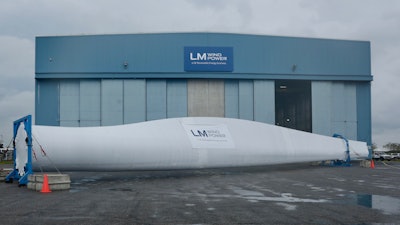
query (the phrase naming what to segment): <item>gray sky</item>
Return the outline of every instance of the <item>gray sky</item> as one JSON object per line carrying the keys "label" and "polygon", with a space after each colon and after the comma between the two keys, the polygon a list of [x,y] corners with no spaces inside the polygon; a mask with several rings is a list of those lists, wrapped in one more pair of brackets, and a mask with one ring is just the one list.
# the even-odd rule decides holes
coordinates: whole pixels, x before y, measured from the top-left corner
{"label": "gray sky", "polygon": [[0,2],[0,136],[7,143],[12,135],[12,121],[28,114],[34,114],[34,66],[35,36],[124,33],[185,32],[196,31],[239,33],[338,39],[364,40],[371,41],[372,63],[372,74],[374,78],[372,85],[372,141],[381,146],[389,142],[400,143],[400,103],[400,92],[397,88],[400,74],[400,1],[396,0],[227,0],[77,0],[13,0]]}

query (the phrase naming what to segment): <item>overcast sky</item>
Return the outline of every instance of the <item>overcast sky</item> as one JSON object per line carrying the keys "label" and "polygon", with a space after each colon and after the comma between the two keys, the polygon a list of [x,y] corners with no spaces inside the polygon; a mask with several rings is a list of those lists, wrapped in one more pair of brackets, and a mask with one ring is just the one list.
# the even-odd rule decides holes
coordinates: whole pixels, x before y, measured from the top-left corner
{"label": "overcast sky", "polygon": [[186,32],[194,31],[238,33],[337,39],[364,40],[371,42],[372,72],[374,79],[372,83],[372,141],[381,146],[389,142],[400,143],[400,93],[399,89],[400,63],[400,1],[396,0],[140,0],[12,0],[8,1],[2,0],[0,4],[0,136],[7,143],[12,135],[12,121],[28,114],[34,115],[34,65],[35,37],[40,36],[123,33]]}

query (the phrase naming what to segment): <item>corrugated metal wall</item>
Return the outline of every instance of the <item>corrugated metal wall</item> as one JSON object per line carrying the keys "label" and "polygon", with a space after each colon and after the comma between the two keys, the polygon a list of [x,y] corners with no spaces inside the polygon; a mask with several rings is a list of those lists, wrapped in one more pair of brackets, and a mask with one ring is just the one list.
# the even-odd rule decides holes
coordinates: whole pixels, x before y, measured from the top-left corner
{"label": "corrugated metal wall", "polygon": [[238,114],[240,119],[253,120],[254,116],[254,100],[253,81],[251,80],[240,80],[238,85],[239,87],[239,110]]}
{"label": "corrugated metal wall", "polygon": [[[45,101],[47,107],[51,106],[57,109],[51,111],[60,113],[49,118],[40,118],[37,122],[43,125],[77,126],[100,126],[115,125],[167,118],[193,116],[231,117],[270,123],[274,123],[275,115],[274,92],[274,81],[262,80],[223,80],[201,79],[92,79],[72,80],[62,78],[58,83],[54,82],[50,85],[39,80],[38,85],[44,95],[39,93],[37,99],[39,103]],[[54,100],[50,100],[48,96],[53,96]]]}
{"label": "corrugated metal wall", "polygon": [[254,83],[254,120],[257,121],[266,123],[275,124],[275,82],[270,80],[255,80]]}
{"label": "corrugated metal wall", "polygon": [[357,83],[352,82],[312,81],[312,111],[313,133],[321,134],[330,136],[336,133],[343,135],[347,138],[357,140],[357,96],[356,92],[357,88]]}
{"label": "corrugated metal wall", "polygon": [[225,80],[225,117],[251,120],[273,124],[275,123],[275,86],[273,80]]}
{"label": "corrugated metal wall", "polygon": [[170,79],[172,80],[167,80],[167,118],[184,117],[188,116],[188,97],[187,93],[188,93],[186,80],[174,79]]}
{"label": "corrugated metal wall", "polygon": [[123,80],[102,80],[101,83],[101,125],[105,126],[110,125],[123,124],[123,98],[124,100],[123,91]]}
{"label": "corrugated metal wall", "polygon": [[60,98],[59,108],[60,114],[60,126],[79,126],[80,114],[80,89],[79,80],[67,80],[64,82],[60,83],[60,88],[59,92]]}
{"label": "corrugated metal wall", "polygon": [[[208,116],[237,118],[275,124],[275,82],[271,80],[231,80],[197,79],[73,79],[44,80],[37,80],[36,113],[36,123],[41,125],[68,126],[100,126],[124,124],[166,118],[193,116]],[[360,120],[370,121],[370,103],[363,98],[369,94],[370,86],[362,82],[311,81],[312,121],[313,133],[331,136],[335,133],[339,133],[350,139],[368,141],[371,128],[366,121],[360,124]]]}
{"label": "corrugated metal wall", "polygon": [[146,80],[146,120],[151,120],[162,119],[167,118],[167,98],[166,93],[167,91],[166,80],[157,79],[151,80]]}
{"label": "corrugated metal wall", "polygon": [[129,79],[127,80],[123,80],[124,88],[124,110],[123,112],[124,124],[139,122],[146,121],[146,83],[145,79]]}
{"label": "corrugated metal wall", "polygon": [[35,112],[35,120],[36,124],[46,125],[53,126],[60,126],[59,119],[59,85],[58,80],[53,80],[49,79],[51,80],[46,80],[36,81]]}
{"label": "corrugated metal wall", "polygon": [[[79,91],[80,89],[80,94],[79,111],[80,115],[79,120],[79,126],[100,126],[101,124],[101,80],[81,80],[79,84],[80,84]],[[64,114],[66,112],[60,112],[60,115]],[[60,102],[64,100],[61,99]],[[63,81],[59,82],[62,83]]]}

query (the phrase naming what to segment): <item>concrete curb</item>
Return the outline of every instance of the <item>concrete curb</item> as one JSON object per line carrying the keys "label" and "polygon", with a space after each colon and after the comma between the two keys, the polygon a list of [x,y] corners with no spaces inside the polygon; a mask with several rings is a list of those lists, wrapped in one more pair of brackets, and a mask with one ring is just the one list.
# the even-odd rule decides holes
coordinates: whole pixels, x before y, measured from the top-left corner
{"label": "concrete curb", "polygon": [[0,182],[5,181],[6,176],[13,170],[11,169],[0,169]]}
{"label": "concrete curb", "polygon": [[[51,191],[68,190],[70,189],[70,182],[71,184],[70,176],[66,174],[47,174],[48,178],[48,183]],[[28,176],[28,183],[27,188],[33,190],[37,191],[41,191],[43,184],[43,180],[44,174],[33,174]]]}
{"label": "concrete curb", "polygon": [[363,167],[367,168],[371,168],[371,161],[369,160],[364,160],[360,161],[360,166]]}

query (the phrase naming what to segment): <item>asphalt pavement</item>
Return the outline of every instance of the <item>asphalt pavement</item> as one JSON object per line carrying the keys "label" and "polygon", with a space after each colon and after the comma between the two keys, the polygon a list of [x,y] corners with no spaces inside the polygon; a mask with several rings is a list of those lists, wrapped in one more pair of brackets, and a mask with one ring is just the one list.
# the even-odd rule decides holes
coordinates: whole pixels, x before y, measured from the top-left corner
{"label": "asphalt pavement", "polygon": [[70,190],[44,194],[30,190],[25,187],[18,187],[17,183],[10,184],[0,183],[0,224],[151,224],[400,224],[400,162],[376,163],[375,169],[361,167],[354,161],[352,167],[335,167],[313,166],[309,164],[297,164],[243,168],[233,168],[198,170],[160,171],[86,172],[64,172],[70,175],[72,181]]}

